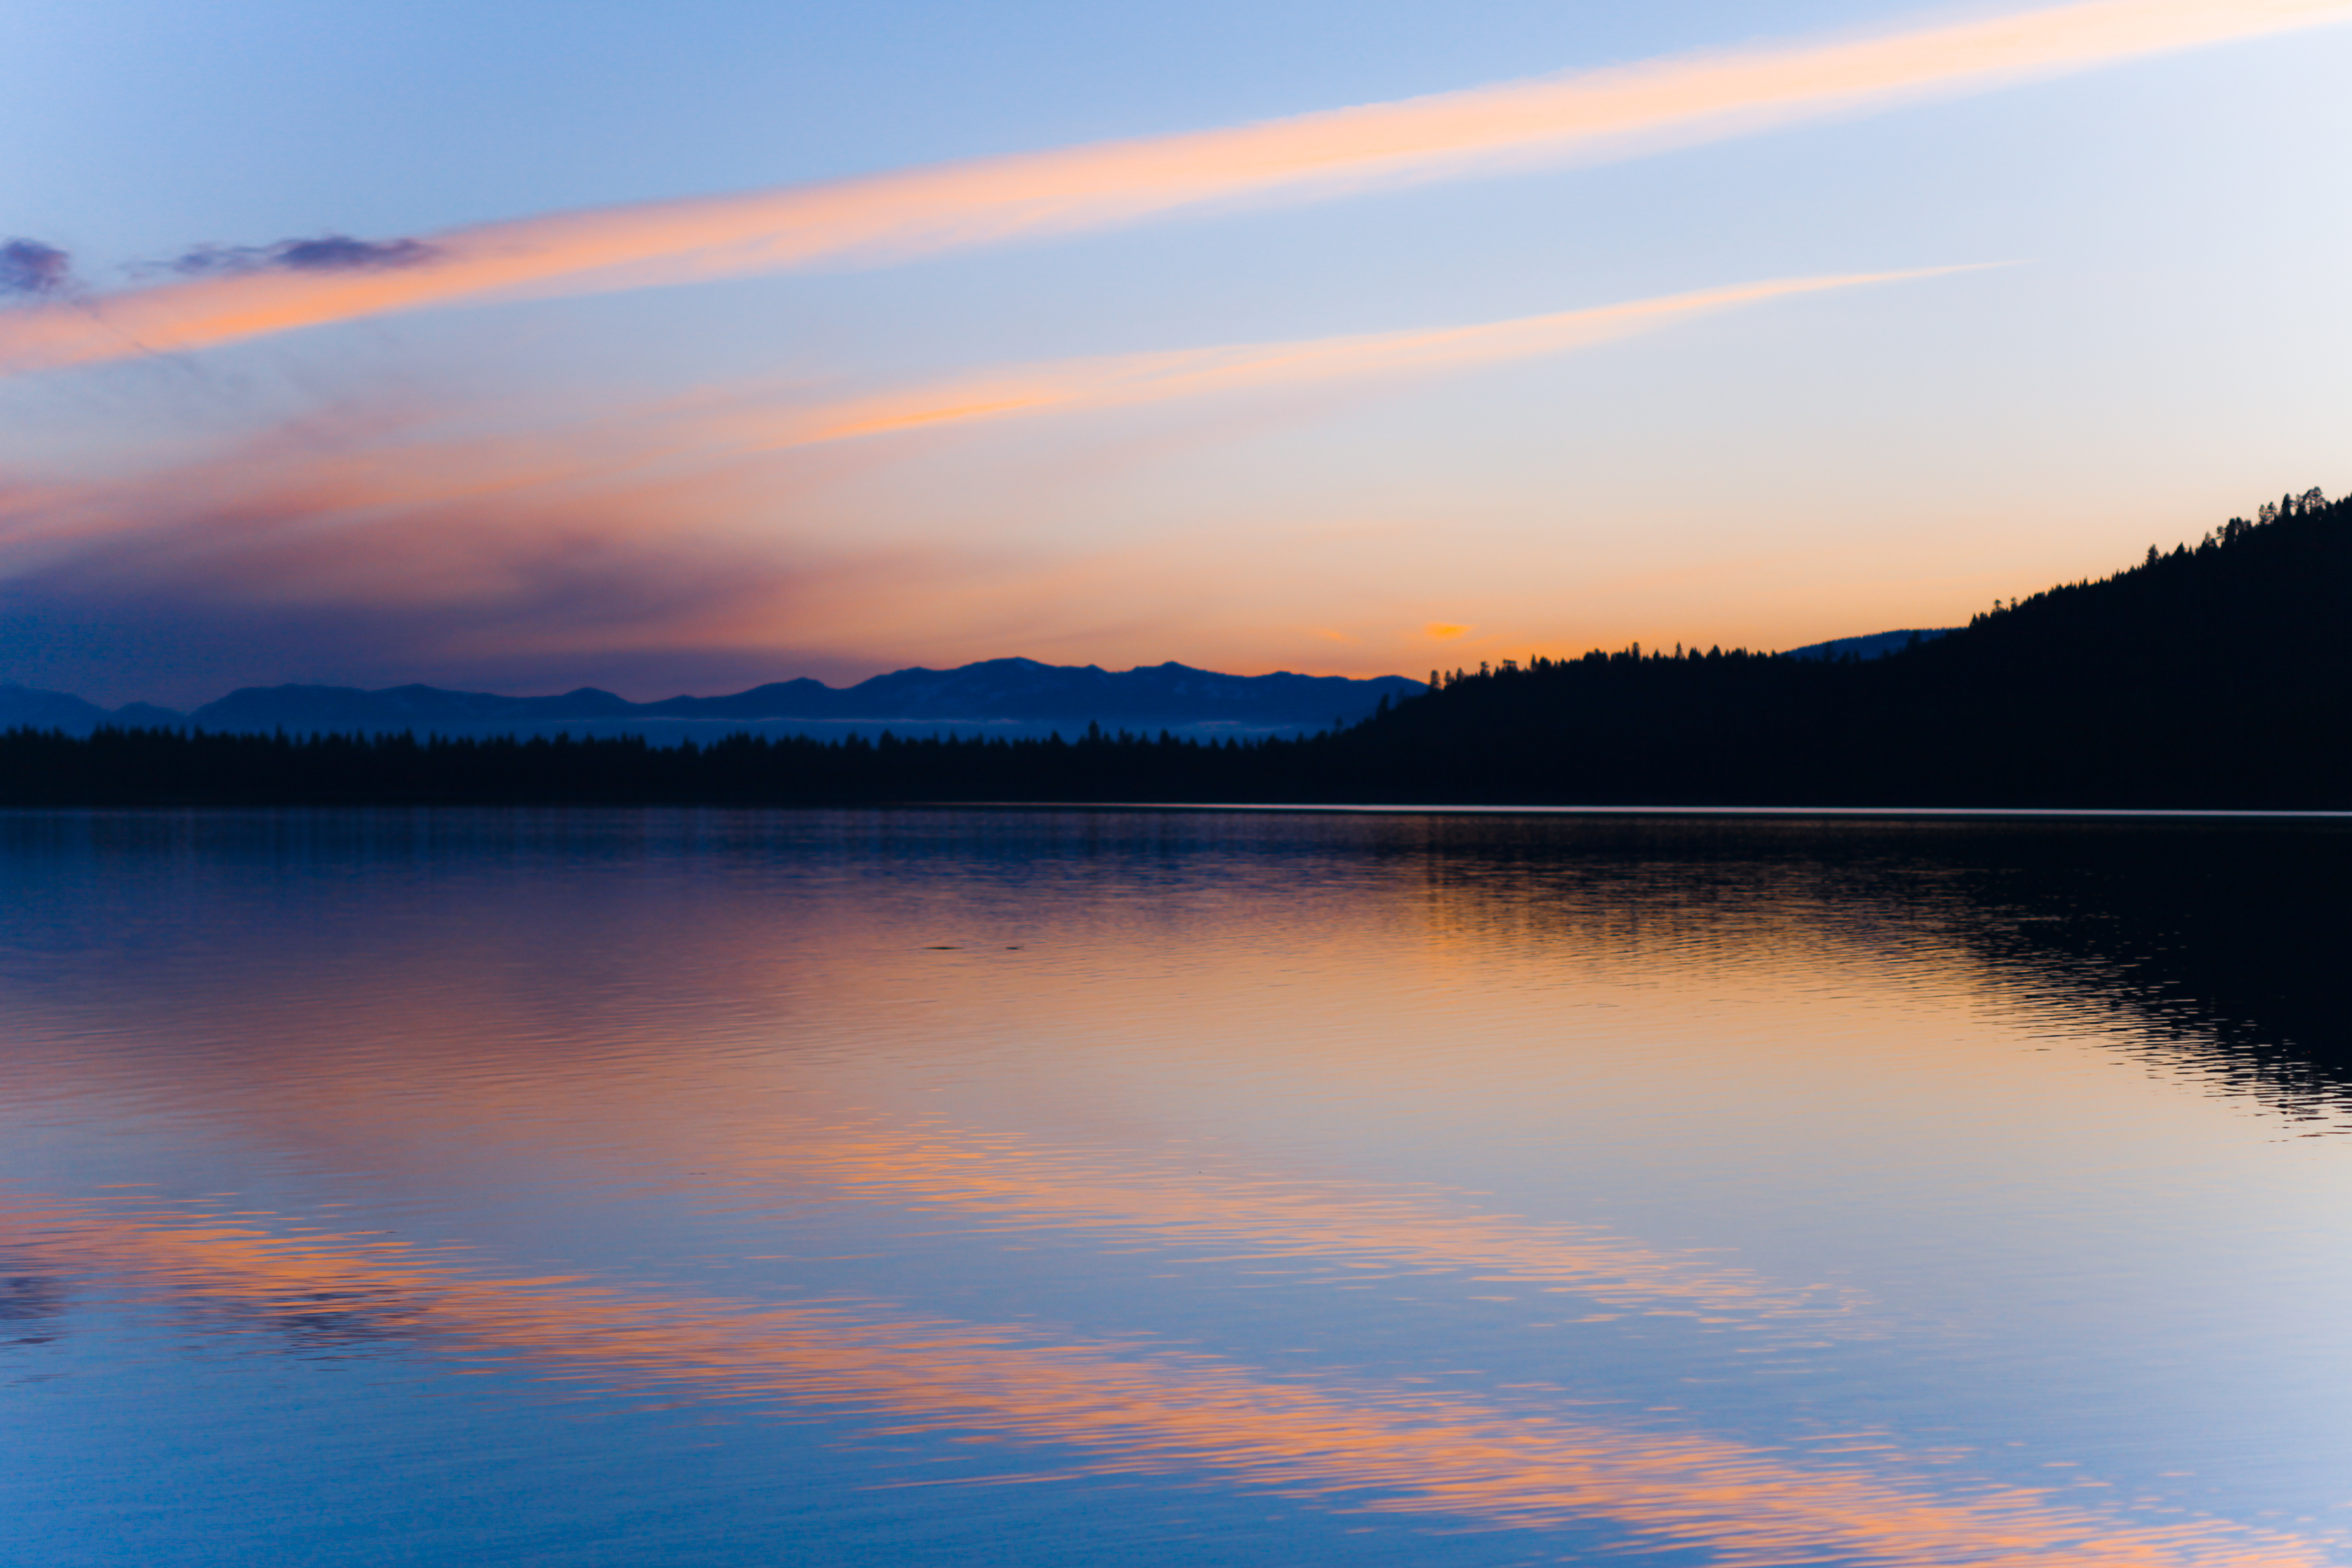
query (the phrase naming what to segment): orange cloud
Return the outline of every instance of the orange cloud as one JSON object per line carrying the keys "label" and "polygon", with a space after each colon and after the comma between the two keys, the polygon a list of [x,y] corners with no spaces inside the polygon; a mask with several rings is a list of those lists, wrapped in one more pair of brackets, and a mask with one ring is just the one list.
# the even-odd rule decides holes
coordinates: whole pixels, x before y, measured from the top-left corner
{"label": "orange cloud", "polygon": [[1997,263],[1895,271],[1774,279],[1476,325],[1082,359],[1043,364],[814,409],[698,411],[682,417],[700,426],[706,438],[751,450],[798,446],[1076,406],[1121,406],[1265,387],[1465,367],[1566,352],[1641,333],[1695,316],[1790,296],[1946,275]]}
{"label": "orange cloud", "polygon": [[[1086,358],[980,372],[913,387],[822,402],[798,388],[711,393],[615,413],[565,429],[423,436],[397,411],[343,411],[293,422],[217,458],[142,477],[73,484],[22,482],[0,495],[0,567],[13,575],[110,596],[173,595],[198,583],[211,601],[302,607],[352,606],[425,614],[477,651],[533,644],[555,651],[585,636],[601,647],[722,641],[777,624],[796,574],[820,568],[827,552],[786,531],[718,520],[773,513],[795,481],[766,472],[756,476],[759,505],[747,504],[743,465],[764,455],[1013,417],[1465,368],[1601,344],[1714,312],[1786,297],[1966,270],[1949,268],[1776,279],[1476,325]],[[878,545],[829,569],[888,576],[901,596],[912,581],[905,553]]]}
{"label": "orange cloud", "polygon": [[174,498],[181,508],[253,513],[265,495],[315,516],[486,500],[557,485],[663,469],[682,460],[748,455],[1062,409],[1132,405],[1267,387],[1458,368],[1555,353],[1632,336],[1703,314],[1791,296],[1976,269],[1966,266],[1768,280],[1468,326],[1093,357],[990,371],[905,389],[824,402],[765,389],[711,394],[631,409],[561,431],[384,441],[402,428],[396,416],[342,414],[293,422],[224,458],[140,480],[88,487],[25,484],[0,497],[0,542],[22,544],[110,531],[110,519],[151,518]]}
{"label": "orange cloud", "polygon": [[1833,1556],[1894,1564],[2017,1568],[2062,1561],[2079,1568],[2317,1568],[2327,1557],[2317,1544],[2208,1521],[2149,1526],[2016,1486],[1932,1487],[1893,1452],[1810,1460],[1726,1439],[1564,1419],[1525,1395],[1508,1406],[1358,1381],[1268,1380],[1220,1357],[1050,1341],[1008,1326],[913,1320],[848,1303],[783,1307],[624,1291],[566,1279],[499,1279],[382,1237],[276,1237],[250,1221],[17,1205],[0,1214],[0,1229],[58,1261],[142,1280],[188,1302],[318,1317],[320,1301],[352,1303],[373,1321],[530,1360],[554,1376],[592,1367],[599,1376],[712,1398],[782,1397],[798,1405],[881,1414],[901,1430],[988,1429],[1016,1440],[1089,1449],[1080,1474],[1207,1474],[1354,1510],[1465,1518],[1517,1529],[1608,1520],[1652,1551],[1705,1545],[1717,1561],[1756,1568]]}
{"label": "orange cloud", "polygon": [[1531,163],[1599,161],[2179,49],[2352,21],[2352,0],[2084,0],[2074,5],[1867,36],[1715,52],[1525,80],[1213,131],[1004,156],[732,196],[667,201],[528,218],[448,231],[401,253],[417,258],[396,267],[266,268],[120,292],[95,301],[42,303],[0,314],[0,369],[14,371],[205,347],[318,324],[472,300],[603,291],[828,264],[871,263],[1115,225],[1187,207],[1275,195],[1316,196]]}

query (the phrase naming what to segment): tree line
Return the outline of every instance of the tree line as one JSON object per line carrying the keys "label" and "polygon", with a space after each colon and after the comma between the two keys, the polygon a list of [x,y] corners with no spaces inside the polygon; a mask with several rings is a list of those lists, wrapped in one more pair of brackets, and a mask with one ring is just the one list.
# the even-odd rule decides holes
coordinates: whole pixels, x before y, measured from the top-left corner
{"label": "tree line", "polygon": [[929,801],[2352,808],[2352,643],[2341,627],[2352,594],[2352,504],[2311,489],[2112,574],[1996,603],[1965,627],[1876,659],[1798,659],[1738,648],[1628,648],[1433,673],[1431,689],[1347,729],[1305,737],[1214,741],[1101,729],[1066,740],[891,735],[838,740],[739,734],[706,744],[652,745],[640,737],[468,738],[218,733],[170,729],[103,729],[84,738],[25,729],[0,735],[0,803],[19,805],[529,804],[793,804]]}

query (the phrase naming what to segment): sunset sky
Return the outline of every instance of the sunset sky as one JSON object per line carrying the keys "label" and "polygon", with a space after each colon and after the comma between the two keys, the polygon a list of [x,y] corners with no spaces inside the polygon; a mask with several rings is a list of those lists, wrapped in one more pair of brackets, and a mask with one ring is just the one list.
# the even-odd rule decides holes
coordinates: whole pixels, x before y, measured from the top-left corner
{"label": "sunset sky", "polygon": [[2340,363],[2352,343],[2344,154],[2352,145],[2352,0],[2120,0],[1925,8],[1874,0],[1202,4],[1146,8],[1028,4],[677,5],[20,0],[1,15],[0,680],[179,704],[283,680],[544,691],[595,683],[637,699],[994,658],[1370,675],[1641,642],[1772,646],[1965,619],[1995,599],[2118,568],[2291,489],[2352,488]]}

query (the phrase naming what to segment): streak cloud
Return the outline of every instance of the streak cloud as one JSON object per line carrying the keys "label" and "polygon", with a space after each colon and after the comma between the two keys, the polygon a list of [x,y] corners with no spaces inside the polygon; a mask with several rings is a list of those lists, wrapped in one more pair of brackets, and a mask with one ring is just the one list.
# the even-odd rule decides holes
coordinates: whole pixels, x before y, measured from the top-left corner
{"label": "streak cloud", "polygon": [[1513,167],[1629,157],[1805,121],[2000,86],[2164,52],[2352,21],[2352,0],[2085,0],[2074,5],[1874,34],[1680,56],[1207,131],[969,160],[782,189],[575,211],[456,229],[425,238],[340,242],[403,259],[403,265],[265,268],[18,309],[0,317],[0,369],[17,371],[208,346],[387,312],[492,299],[606,291],[827,265],[874,265],[1027,237],[1075,233],[1192,208],[1266,198],[1305,199]]}

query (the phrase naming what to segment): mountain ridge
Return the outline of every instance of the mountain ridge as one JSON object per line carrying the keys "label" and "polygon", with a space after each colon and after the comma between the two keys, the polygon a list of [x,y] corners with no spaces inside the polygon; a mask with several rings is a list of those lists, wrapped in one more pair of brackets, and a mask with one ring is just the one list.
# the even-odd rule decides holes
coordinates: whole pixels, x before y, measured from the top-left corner
{"label": "mountain ridge", "polygon": [[593,686],[554,695],[521,696],[450,689],[417,683],[377,689],[301,683],[241,688],[184,713],[141,702],[110,710],[79,697],[0,682],[0,728],[26,726],[83,733],[101,726],[184,726],[226,731],[484,733],[500,725],[662,721],[887,724],[1089,723],[1191,726],[1229,724],[1263,730],[1343,725],[1426,689],[1423,682],[1401,676],[1361,678],[1276,673],[1239,677],[1171,661],[1118,671],[1010,657],[945,669],[911,666],[839,689],[803,677],[712,697],[679,696],[636,703]]}

